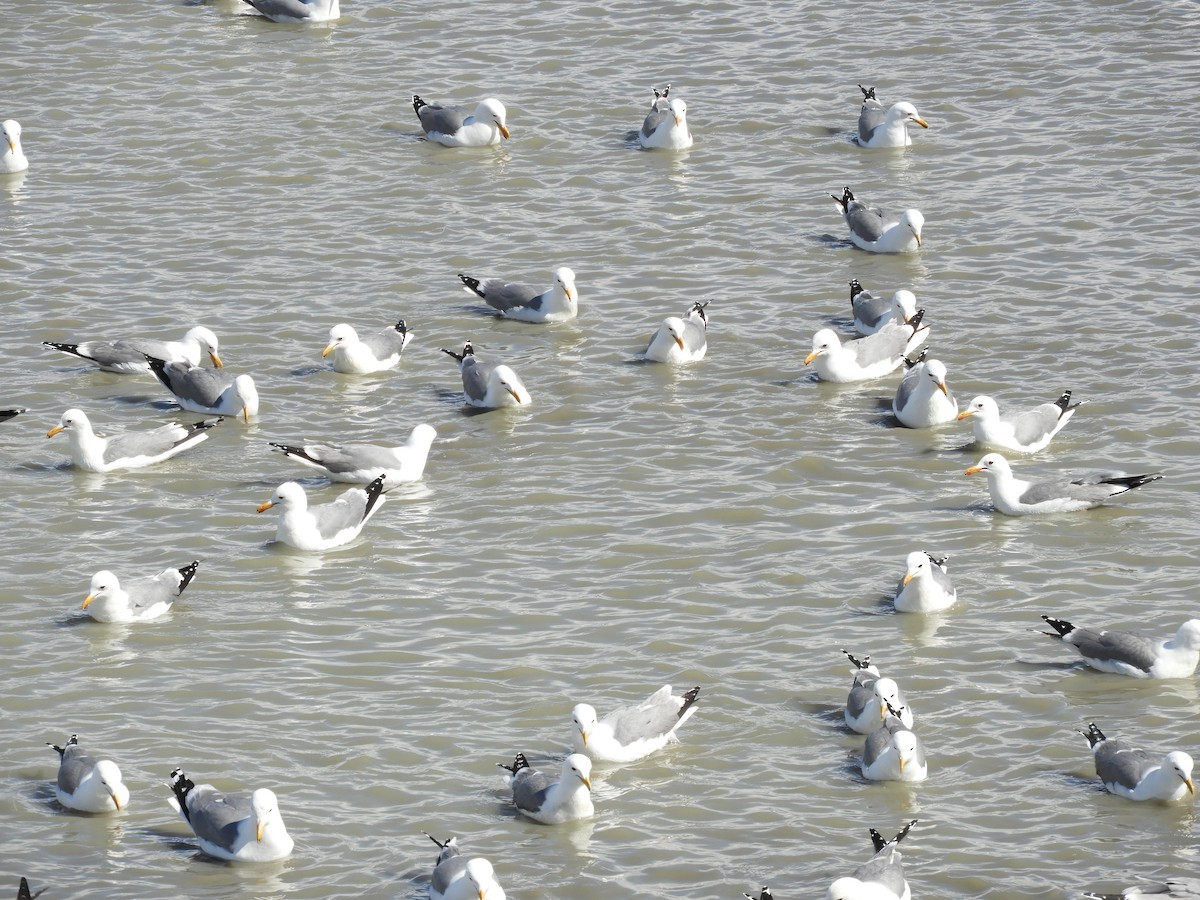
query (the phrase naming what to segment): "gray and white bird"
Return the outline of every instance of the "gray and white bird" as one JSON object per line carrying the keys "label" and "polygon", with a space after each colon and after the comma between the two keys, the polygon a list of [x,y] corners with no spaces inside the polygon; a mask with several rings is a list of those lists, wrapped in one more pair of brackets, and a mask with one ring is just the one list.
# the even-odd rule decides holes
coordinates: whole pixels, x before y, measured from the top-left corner
{"label": "gray and white bird", "polygon": [[383,488],[384,476],[376,477],[366,488],[350,488],[328,503],[310,505],[305,490],[298,482],[290,481],[279,485],[270,499],[257,507],[257,512],[262,513],[274,507],[279,507],[279,516],[275,540],[301,550],[321,551],[341,546],[355,539],[386,498]]}
{"label": "gray and white bird", "polygon": [[1181,751],[1174,751],[1161,755],[1155,755],[1123,741],[1107,738],[1093,721],[1087,732],[1075,729],[1088,740],[1094,759],[1097,773],[1108,792],[1137,801],[1154,800],[1170,802],[1196,795],[1192,778],[1193,761],[1190,755]]}
{"label": "gray and white bird", "polygon": [[907,322],[915,315],[917,310],[915,293],[905,289],[897,290],[891,297],[877,296],[862,287],[861,283],[857,279],[850,281],[850,300],[855,329],[861,335],[873,334],[891,322]]}
{"label": "gray and white bird", "polygon": [[889,706],[889,714],[879,728],[867,735],[864,745],[862,773],[865,778],[875,781],[895,781],[914,782],[926,780],[928,773],[928,766],[922,743],[915,733],[901,721],[902,711]]}
{"label": "gray and white bird", "polygon": [[301,23],[316,23],[337,20],[340,16],[340,7],[339,0],[244,0],[262,15],[271,21],[284,24]]}
{"label": "gray and white bird", "polygon": [[522,814],[540,823],[554,825],[594,816],[594,807],[591,797],[591,776],[592,763],[589,757],[578,753],[570,754],[564,759],[559,779],[555,780],[532,769],[523,753],[517,753],[512,766],[498,764],[510,772],[514,806]]}
{"label": "gray and white bird", "polygon": [[103,371],[119,374],[139,374],[151,371],[147,356],[198,367],[206,354],[216,368],[223,366],[218,354],[219,343],[215,334],[205,326],[193,326],[177,341],[137,338],[121,338],[110,340],[92,340],[75,343],[43,342],[46,347],[78,357],[94,364]]}
{"label": "gray and white bird", "polygon": [[1042,615],[1042,619],[1055,630],[1043,633],[1075,648],[1088,666],[1099,671],[1139,678],[1167,679],[1193,677],[1200,662],[1200,619],[1186,620],[1171,637],[1164,639],[1138,632],[1093,629],[1074,625],[1064,620]]}
{"label": "gray and white bird", "polygon": [[353,327],[344,323],[337,324],[329,331],[329,340],[321,355],[323,359],[333,354],[333,370],[345,374],[369,374],[394,368],[399,363],[404,349],[412,339],[413,335],[402,318],[397,324],[361,338]]}
{"label": "gray and white bird", "polygon": [[873,89],[863,89],[860,84],[860,88],[865,93],[858,120],[856,142],[861,147],[872,149],[887,148],[906,148],[913,142],[907,128],[910,122],[927,129],[929,123],[920,116],[913,104],[903,100],[887,108],[875,97]]}
{"label": "gray and white bird", "polygon": [[466,404],[474,407],[489,409],[527,405],[532,402],[531,395],[515,371],[508,365],[481,360],[475,355],[472,343],[468,340],[464,344],[461,354],[442,347],[442,351],[457,361],[460,369]]}
{"label": "gray and white bird", "polygon": [[948,557],[937,558],[925,551],[913,551],[906,556],[905,572],[897,586],[893,602],[897,612],[926,613],[942,611],[953,605],[957,600],[956,590],[948,574],[947,563]]}
{"label": "gray and white bird", "polygon": [[454,836],[443,842],[423,831],[440,849],[432,874],[429,895],[431,900],[506,900],[505,892],[496,879],[492,864],[487,859],[480,857],[468,858],[462,855]]}
{"label": "gray and white bird", "polygon": [[954,421],[958,412],[958,404],[947,384],[947,370],[945,364],[936,359],[915,362],[906,372],[893,399],[892,410],[897,419],[904,427],[916,429],[932,427]]}
{"label": "gray and white bird", "polygon": [[1039,405],[1033,409],[1001,416],[997,403],[991,397],[984,395],[976,396],[958,416],[959,420],[970,419],[976,441],[982,446],[1024,453],[1034,453],[1046,447],[1057,433],[1064,427],[1084,401],[1071,402],[1072,391],[1065,391],[1056,401]]}
{"label": "gray and white bird", "polygon": [[186,424],[172,422],[144,431],[127,431],[107,437],[96,434],[88,417],[82,410],[72,408],[63,413],[59,423],[47,432],[47,437],[53,437],[60,433],[66,432],[73,465],[85,471],[103,473],[119,470],[140,468],[167,460],[199,444],[208,438],[207,431],[220,423],[222,419],[207,420]]}
{"label": "gray and white bird", "polygon": [[832,329],[821,329],[812,338],[812,350],[803,361],[805,365],[813,364],[814,371],[820,380],[838,383],[848,383],[885,377],[897,369],[903,362],[906,355],[918,348],[928,338],[929,327],[922,324],[924,310],[920,310],[909,322],[902,324],[893,322],[876,333],[844,343]]}
{"label": "gray and white bird", "polygon": [[637,135],[638,142],[645,149],[686,150],[694,144],[686,119],[687,105],[683,100],[677,97],[667,99],[670,85],[661,95],[655,90],[655,100]]}
{"label": "gray and white bird", "polygon": [[226,416],[240,416],[248,423],[250,417],[259,414],[259,396],[252,378],[246,374],[235,376],[222,370],[207,369],[183,363],[167,362],[158,358],[147,356],[151,370],[183,409],[203,413],[210,413]]}
{"label": "gray and white bird", "polygon": [[480,102],[472,113],[467,107],[430,104],[414,94],[412,100],[413,108],[428,138],[446,147],[477,147],[498,144],[501,140],[510,138],[510,132],[506,124],[506,108],[498,99],[489,98]]}
{"label": "gray and white bird", "polygon": [[27,170],[29,166],[28,160],[23,151],[20,139],[21,131],[21,126],[16,120],[11,119],[0,122],[0,138],[4,143],[3,149],[0,153],[0,173],[7,174],[16,174]]}
{"label": "gray and white bird", "polygon": [[854,731],[861,734],[869,734],[879,728],[887,718],[889,706],[898,712],[902,723],[911,729],[914,720],[912,711],[896,681],[889,677],[883,677],[876,666],[870,663],[870,657],[859,659],[844,649],[842,651],[853,665],[853,679],[844,710],[844,722]]}
{"label": "gray and white bird", "polygon": [[389,485],[417,481],[422,477],[431,445],[438,432],[427,423],[415,426],[406,442],[397,446],[387,446],[365,443],[331,444],[311,443],[294,446],[271,442],[270,447],[301,463],[322,473],[332,481],[366,485],[382,474]]}
{"label": "gray and white bird", "polygon": [[977,464],[965,470],[963,474],[970,475],[982,472],[987,475],[989,491],[996,510],[1010,516],[1078,511],[1094,508],[1119,495],[1162,478],[1161,474],[1134,475],[1108,474],[1101,473],[1036,482],[1026,481],[1015,477],[1007,460],[999,453],[990,453],[981,458]]}
{"label": "gray and white bird", "polygon": [[918,820],[914,819],[904,826],[899,833],[888,842],[874,829],[870,830],[874,851],[873,857],[853,872],[851,876],[839,878],[829,886],[826,896],[827,900],[910,900],[911,892],[903,871],[902,859],[898,846]]}
{"label": "gray and white bird", "polygon": [[276,795],[270,789],[258,788],[247,796],[226,795],[209,784],[196,785],[186,776],[180,767],[171,772],[169,785],[174,795],[167,800],[180,814],[196,836],[199,847],[205,854],[223,860],[253,862],[269,862],[288,857],[295,843],[288,833],[280,813]]}
{"label": "gray and white bird", "polygon": [[707,350],[707,315],[705,311],[711,300],[703,303],[695,302],[682,318],[673,316],[665,319],[653,335],[643,355],[647,360],[670,364],[683,364],[703,359]]}
{"label": "gray and white bird", "polygon": [[59,765],[56,781],[55,795],[61,805],[74,810],[92,813],[103,813],[123,810],[129,804],[130,794],[128,787],[123,783],[120,770],[113,761],[105,759],[96,759],[79,746],[77,735],[72,734],[63,747],[48,743],[59,755]]}
{"label": "gray and white bird", "polygon": [[1200,900],[1200,879],[1187,877],[1160,882],[1143,884],[1129,887],[1116,894],[1109,893],[1105,894],[1090,892],[1081,895],[1086,900],[1139,900],[1150,897],[1160,900]]}
{"label": "gray and white bird", "polygon": [[897,218],[890,217],[878,208],[869,206],[855,198],[849,187],[845,187],[842,197],[831,194],[848,228],[851,242],[861,249],[876,253],[896,253],[915,252],[921,248],[921,234],[926,220],[918,209],[908,209]]}
{"label": "gray and white bird", "polygon": [[594,707],[583,702],[573,708],[571,737],[577,752],[586,755],[595,761],[628,762],[643,758],[678,739],[676,732],[694,713],[700,687],[694,687],[681,695],[674,695],[670,685],[664,685],[645,700],[634,706],[617,709],[599,718]]}
{"label": "gray and white bird", "polygon": [[115,574],[107,570],[98,571],[92,577],[88,593],[81,606],[94,620],[107,623],[129,623],[150,621],[167,613],[175,601],[194,579],[200,561],[194,561],[180,569],[168,568],[152,576],[142,576],[130,579],[123,585]]}
{"label": "gray and white bird", "polygon": [[575,274],[569,267],[558,267],[553,274],[554,282],[550,287],[545,289],[526,284],[506,281],[500,278],[480,279],[463,274],[458,275],[466,291],[482,299],[503,317],[530,323],[542,324],[563,322],[576,317],[578,313],[578,292],[575,285]]}

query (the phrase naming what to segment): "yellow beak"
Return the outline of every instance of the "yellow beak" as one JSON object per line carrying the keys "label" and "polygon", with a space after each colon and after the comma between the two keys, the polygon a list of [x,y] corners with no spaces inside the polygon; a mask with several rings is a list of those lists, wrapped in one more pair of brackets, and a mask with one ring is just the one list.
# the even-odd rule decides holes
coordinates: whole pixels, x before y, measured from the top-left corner
{"label": "yellow beak", "polygon": [[272,501],[268,501],[263,503],[257,507],[257,513],[262,513],[273,507],[274,503]]}
{"label": "yellow beak", "polygon": [[806,356],[804,361],[804,365],[808,365],[816,358],[820,355],[820,351],[815,350]]}
{"label": "yellow beak", "polygon": [[919,248],[921,245],[921,238],[919,234],[915,232],[914,231],[914,236],[917,242]]}
{"label": "yellow beak", "polygon": [[589,736],[587,731],[582,731],[581,734],[584,746],[586,747],[588,744],[588,736]]}
{"label": "yellow beak", "polygon": [[90,604],[94,601],[96,594],[88,594],[82,604],[80,609],[87,609]]}
{"label": "yellow beak", "polygon": [[243,416],[244,422],[248,424],[249,416],[248,407],[244,406],[243,409]]}
{"label": "yellow beak", "polygon": [[971,475],[976,474],[985,470],[979,466],[972,466],[967,469],[964,472],[965,475]]}
{"label": "yellow beak", "polygon": [[917,117],[912,120],[917,124],[924,128],[929,128],[927,121],[922,118]]}
{"label": "yellow beak", "polygon": [[949,397],[949,392],[947,387],[944,382],[938,382],[938,386],[941,391],[945,396]]}
{"label": "yellow beak", "polygon": [[684,350],[684,343],[681,337],[677,336],[674,336],[674,339],[680,350]]}
{"label": "yellow beak", "polygon": [[581,780],[590,792],[592,789],[592,785],[589,778],[583,777],[581,775]]}
{"label": "yellow beak", "polygon": [[508,393],[519,403],[521,403],[521,398],[519,394],[515,390],[511,388],[507,388]]}
{"label": "yellow beak", "polygon": [[116,794],[112,794],[112,798],[117,811],[121,811],[121,804],[119,799]]}
{"label": "yellow beak", "polygon": [[221,368],[223,365],[217,353],[213,351],[209,351],[209,356],[215,367]]}
{"label": "yellow beak", "polygon": [[905,760],[902,756],[899,761],[899,770],[902,774],[905,764]]}
{"label": "yellow beak", "polygon": [[1184,779],[1187,787],[1189,791],[1192,795],[1195,795],[1195,791],[1194,784],[1190,777]]}
{"label": "yellow beak", "polygon": [[975,414],[973,410],[967,410],[962,412],[957,416],[957,420],[961,421]]}
{"label": "yellow beak", "polygon": [[59,433],[65,430],[63,425],[56,425],[46,433],[48,438],[53,437]]}
{"label": "yellow beak", "polygon": [[258,842],[262,842],[263,831],[265,826],[265,822],[260,821],[257,826],[256,838]]}
{"label": "yellow beak", "polygon": [[328,356],[335,348],[336,342],[329,344],[322,352],[321,356],[324,358]]}
{"label": "yellow beak", "polygon": [[906,574],[902,582],[902,586],[906,586],[915,576],[915,573],[906,573]]}
{"label": "yellow beak", "polygon": [[507,140],[510,136],[510,132],[506,125],[502,124],[499,124],[498,127],[503,138]]}

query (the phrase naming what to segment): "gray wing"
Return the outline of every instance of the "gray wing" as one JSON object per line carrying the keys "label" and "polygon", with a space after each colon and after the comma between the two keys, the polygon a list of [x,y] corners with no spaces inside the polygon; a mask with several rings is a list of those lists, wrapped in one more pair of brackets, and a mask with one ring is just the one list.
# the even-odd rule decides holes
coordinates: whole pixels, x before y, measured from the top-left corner
{"label": "gray wing", "polygon": [[192,789],[187,798],[188,821],[197,837],[234,853],[237,846],[239,837],[239,824],[251,816],[252,810],[249,797],[229,797],[205,785]]}
{"label": "gray wing", "polygon": [[856,340],[848,341],[843,347],[852,350],[859,365],[865,368],[884,360],[893,359],[903,355],[913,332],[911,328],[903,325],[886,327],[875,333]]}
{"label": "gray wing", "polygon": [[1094,503],[1099,503],[1122,491],[1113,489],[1112,485],[1105,482],[1106,475],[1092,475],[1073,480],[1048,481],[1033,483],[1019,497],[1021,502],[1031,504],[1059,499],[1069,499]]}
{"label": "gray wing", "polygon": [[868,734],[865,740],[863,763],[864,768],[872,765],[891,745],[892,737],[895,732],[908,730],[898,718],[888,717],[880,728]]}
{"label": "gray wing", "polygon": [[1073,644],[1084,657],[1091,659],[1124,663],[1144,671],[1148,672],[1158,658],[1158,651],[1162,642],[1150,636],[1134,632],[1098,632],[1092,629],[1075,627],[1069,634],[1069,643]]}
{"label": "gray wing", "polygon": [[57,786],[65,793],[73,793],[79,785],[92,771],[97,762],[95,758],[89,755],[79,745],[70,745],[64,748],[57,776]]}
{"label": "gray wing", "polygon": [[706,328],[698,318],[690,317],[685,320],[683,339],[686,350],[693,354],[706,346]]}
{"label": "gray wing", "polygon": [[946,572],[938,565],[931,561],[930,568],[934,583],[943,591],[948,594],[955,591],[954,585]]}
{"label": "gray wing", "polygon": [[866,242],[875,242],[885,231],[883,215],[879,209],[871,208],[857,201],[851,201],[845,213],[846,221],[850,231]]}
{"label": "gray wing", "polygon": [[319,534],[325,539],[329,539],[346,529],[358,527],[362,522],[366,512],[367,495],[364,490],[352,488],[341,495],[332,502],[310,507],[309,510]]}
{"label": "gray wing", "polygon": [[332,473],[347,473],[365,469],[381,469],[398,467],[400,461],[393,449],[369,444],[350,444],[339,446],[312,444],[301,448],[308,457]]}
{"label": "gray wing", "polygon": [[244,0],[265,16],[269,18],[284,17],[299,19],[309,18],[312,14],[314,6],[319,5],[315,2],[304,2],[304,0]]}
{"label": "gray wing", "polygon": [[129,597],[130,605],[135,614],[163,602],[170,603],[180,595],[179,585],[181,580],[178,569],[169,569],[158,575],[151,577],[138,578],[123,586]]}
{"label": "gray wing", "polygon": [[1135,748],[1117,740],[1107,739],[1098,746],[1095,753],[1095,761],[1097,774],[1105,784],[1116,783],[1131,790],[1136,787],[1147,771],[1160,765],[1162,758],[1156,758],[1140,748]]}
{"label": "gray wing", "polygon": [[876,679],[873,678],[861,684],[855,684],[849,692],[846,703],[846,712],[852,718],[857,718],[862,715],[868,704],[876,698],[873,686]]}
{"label": "gray wing", "polygon": [[885,121],[887,112],[882,105],[877,104],[863,103],[858,121],[858,134],[859,142],[864,145],[870,141],[876,128]]}
{"label": "gray wing", "polygon": [[109,439],[103,453],[104,462],[112,463],[122,459],[133,458],[145,456],[150,457],[165,453],[190,436],[191,432],[185,428],[172,424],[142,432],[126,432]]}
{"label": "gray wing", "polygon": [[544,296],[547,292],[530,285],[518,283],[507,283],[500,279],[489,279],[481,285],[485,303],[502,312],[517,307],[529,307],[536,310],[541,308]]}
{"label": "gray wing", "polygon": [[417,114],[425,133],[453,134],[460,130],[472,112],[465,107],[457,106],[444,106],[427,104],[420,107]]}
{"label": "gray wing", "polygon": [[623,744],[629,744],[639,740],[658,737],[672,730],[678,724],[680,704],[668,691],[664,695],[657,692],[639,706],[615,711],[604,717],[603,722],[611,727],[615,738]]}
{"label": "gray wing", "polygon": [[852,302],[852,311],[855,318],[868,328],[873,328],[885,314],[891,310],[892,304],[891,298],[877,297],[865,290],[857,295]]}
{"label": "gray wing", "polygon": [[887,846],[864,864],[854,871],[853,876],[862,881],[874,882],[885,886],[889,889],[898,897],[903,895],[905,879],[901,859],[901,855],[893,846]]}
{"label": "gray wing", "polygon": [[456,854],[443,859],[436,865],[431,877],[431,890],[440,894],[444,894],[451,883],[457,879],[465,876],[468,860],[459,854],[456,848]]}
{"label": "gray wing", "polygon": [[469,398],[482,402],[486,396],[489,377],[492,370],[496,368],[496,363],[479,360],[473,356],[469,356],[461,363],[461,371],[464,391]]}
{"label": "gray wing", "polygon": [[910,401],[925,372],[924,364],[918,364],[906,372],[898,387],[893,406],[894,410],[898,411],[905,408]]}
{"label": "gray wing", "polygon": [[651,137],[656,130],[665,122],[669,120],[673,120],[673,115],[668,108],[660,109],[654,108],[647,116],[644,121],[641,131],[642,137],[647,138]]}
{"label": "gray wing", "polygon": [[122,339],[113,342],[97,341],[87,341],[77,345],[78,355],[90,358],[103,367],[145,364],[145,354],[170,360],[176,356],[171,347],[166,341],[150,339]]}
{"label": "gray wing", "polygon": [[390,327],[381,331],[366,336],[362,341],[379,361],[395,355],[400,355],[410,339],[409,332],[400,332],[394,327]]}
{"label": "gray wing", "polygon": [[514,805],[519,809],[536,812],[542,808],[545,803],[549,789],[557,783],[547,776],[534,770],[526,769],[514,777],[512,785]]}
{"label": "gray wing", "polygon": [[1054,404],[1048,403],[1037,406],[1034,410],[1018,414],[1011,417],[1002,417],[1002,421],[1008,421],[1014,429],[1014,435],[1016,440],[1023,445],[1031,445],[1041,440],[1054,431],[1057,426],[1062,410]]}
{"label": "gray wing", "polygon": [[185,363],[168,363],[163,369],[160,379],[172,394],[179,398],[188,400],[198,405],[210,408],[218,406],[221,396],[233,383],[234,377],[223,369],[212,369],[189,365]]}

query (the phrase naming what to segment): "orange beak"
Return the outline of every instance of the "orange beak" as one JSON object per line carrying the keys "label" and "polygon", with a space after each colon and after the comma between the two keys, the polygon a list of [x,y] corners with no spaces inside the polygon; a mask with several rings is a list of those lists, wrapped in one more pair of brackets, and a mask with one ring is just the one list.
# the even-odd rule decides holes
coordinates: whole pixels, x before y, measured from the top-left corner
{"label": "orange beak", "polygon": [[273,507],[274,505],[273,501],[268,501],[263,503],[257,507],[257,513],[262,513]]}
{"label": "orange beak", "polygon": [[972,466],[967,469],[964,472],[965,475],[972,475],[984,471],[983,467],[977,466]]}
{"label": "orange beak", "polygon": [[62,425],[56,425],[46,433],[48,438],[53,437],[59,433],[65,430]]}
{"label": "orange beak", "polygon": [[498,124],[498,127],[503,138],[507,140],[510,136],[510,132],[506,125],[502,124]]}

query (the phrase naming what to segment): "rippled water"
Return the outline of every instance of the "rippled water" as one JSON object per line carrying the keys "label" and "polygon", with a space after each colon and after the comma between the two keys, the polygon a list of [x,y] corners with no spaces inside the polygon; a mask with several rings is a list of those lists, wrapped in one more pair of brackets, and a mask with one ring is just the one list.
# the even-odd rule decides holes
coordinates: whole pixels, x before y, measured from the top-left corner
{"label": "rippled water", "polygon": [[[21,120],[30,172],[0,181],[0,282],[5,308],[0,400],[32,411],[0,427],[4,535],[0,648],[6,658],[0,772],[4,871],[60,897],[420,897],[435,855],[423,828],[489,857],[512,898],[729,898],[768,882],[781,899],[815,895],[869,855],[868,826],[890,833],[917,817],[904,854],[914,897],[1067,897],[1085,888],[1196,869],[1194,808],[1132,804],[1099,791],[1079,727],[1094,719],[1109,733],[1195,753],[1196,684],[1145,684],[1084,672],[1036,630],[1040,613],[1170,632],[1195,610],[1196,399],[1197,173],[1190,113],[1200,10],[1186,3],[821,4],[443,3],[434,10],[347,0],[341,22],[316,28],[272,26],[224,0],[208,5],[9,1],[1,115]],[[816,328],[847,321],[846,283],[855,276],[871,289],[916,291],[960,402],[986,390],[1005,403],[1050,399],[1067,387],[1089,402],[1049,449],[1017,473],[1108,466],[1168,476],[1111,508],[1073,517],[1006,521],[989,512],[965,429],[893,430],[885,410],[896,380],[841,387],[810,382],[801,363]],[[175,337],[194,321],[214,328],[228,369],[253,373],[265,401],[257,424],[224,423],[198,451],[148,471],[99,477],[62,468],[65,442],[41,437],[72,404],[114,428],[172,413],[155,382],[93,373],[39,343],[127,333]],[[358,543],[318,557],[269,546],[275,523],[253,511],[294,469],[267,440],[400,438],[422,420],[439,429],[424,483],[397,488]],[[519,749],[556,766],[574,702],[628,703],[666,682],[703,689],[681,746],[596,778],[596,819],[552,829],[515,819],[495,766]],[[273,786],[298,849],[281,864],[237,867],[199,859],[161,784],[174,765],[226,789]],[[870,785],[856,773],[861,741],[839,727],[849,677],[839,647],[871,655],[905,686],[932,764],[922,785]],[[76,617],[93,570],[153,571],[197,558],[201,572],[168,619],[133,629]],[[571,324],[541,328],[486,318],[458,288],[457,271],[543,281],[563,263],[577,271],[583,313]],[[72,733],[121,764],[134,802],[117,818],[72,816],[53,802],[54,742]],[[438,100],[504,99],[514,137],[501,148],[456,153],[418,140],[411,93]],[[920,207],[928,220],[919,257],[873,257],[848,247],[828,193],[845,185],[885,208]],[[470,337],[482,353],[512,360],[536,398],[529,411],[463,415],[455,368],[438,350]],[[403,315],[417,335],[398,371],[365,379],[334,375],[318,357],[332,323],[380,327]],[[905,154],[864,153],[849,144],[859,82],[915,103],[931,125]],[[885,600],[910,549],[949,552],[961,603],[944,617],[898,617]],[[660,320],[711,297],[709,358],[679,372],[628,362]],[[629,149],[655,84],[687,99],[696,148],[678,157]]]}

